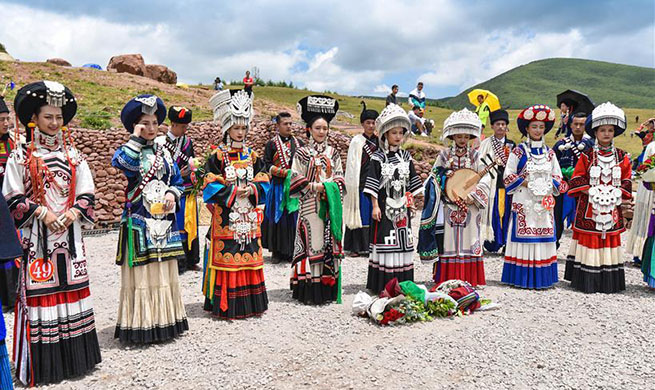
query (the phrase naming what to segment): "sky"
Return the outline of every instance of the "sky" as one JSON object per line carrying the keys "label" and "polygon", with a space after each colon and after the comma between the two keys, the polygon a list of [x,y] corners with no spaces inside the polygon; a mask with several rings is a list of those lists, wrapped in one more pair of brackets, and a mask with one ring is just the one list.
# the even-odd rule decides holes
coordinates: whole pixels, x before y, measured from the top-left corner
{"label": "sky", "polygon": [[532,2],[520,1],[459,1],[443,0],[405,1],[369,0],[352,1],[248,1],[184,0],[136,1],[0,0],[3,18],[0,22],[0,40],[12,56],[23,61],[43,61],[47,58],[62,57],[76,66],[94,62],[105,68],[111,57],[118,54],[141,53],[147,63],[165,65],[176,71],[180,82],[209,84],[217,75],[225,80],[241,80],[246,69],[258,68],[261,79],[293,81],[295,85],[318,91],[331,91],[352,95],[387,95],[392,84],[399,84],[401,93],[412,91],[418,81],[424,82],[427,95],[432,98],[452,96],[471,86],[531,61],[553,57],[582,58],[655,68],[655,0],[608,1],[594,0]]}

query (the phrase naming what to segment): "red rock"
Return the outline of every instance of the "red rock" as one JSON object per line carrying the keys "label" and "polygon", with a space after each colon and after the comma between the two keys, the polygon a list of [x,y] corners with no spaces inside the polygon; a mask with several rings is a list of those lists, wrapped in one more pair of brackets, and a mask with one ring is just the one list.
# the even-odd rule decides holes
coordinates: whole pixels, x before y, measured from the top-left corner
{"label": "red rock", "polygon": [[97,170],[95,176],[98,178],[103,178],[107,176],[108,175],[107,171],[103,170]]}
{"label": "red rock", "polygon": [[123,55],[113,56],[110,60],[107,66],[107,70],[111,71],[114,70],[119,73],[127,73],[135,75],[144,76],[146,73],[146,67],[145,63],[141,54],[125,54]]}
{"label": "red rock", "polygon": [[47,59],[46,62],[49,63],[60,66],[64,66],[68,67],[72,66],[69,62],[61,58],[49,58],[51,59]]}
{"label": "red rock", "polygon": [[165,83],[170,84],[177,84],[177,75],[174,71],[167,67],[163,65],[148,64],[146,67],[145,76],[154,80]]}

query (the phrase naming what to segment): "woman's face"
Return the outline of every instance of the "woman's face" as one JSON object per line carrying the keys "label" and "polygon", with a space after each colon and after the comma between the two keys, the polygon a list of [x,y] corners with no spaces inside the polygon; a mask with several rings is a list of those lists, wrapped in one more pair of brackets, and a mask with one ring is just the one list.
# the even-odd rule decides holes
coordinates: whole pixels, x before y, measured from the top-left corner
{"label": "woman's face", "polygon": [[386,137],[390,146],[398,146],[402,144],[404,133],[404,129],[401,127],[394,127],[386,133]]}
{"label": "woman's face", "polygon": [[610,145],[614,137],[615,130],[614,125],[601,125],[596,130],[596,138],[599,144],[603,146],[607,146]]}
{"label": "woman's face", "polygon": [[329,127],[327,122],[324,118],[320,118],[315,120],[312,125],[310,129],[311,136],[317,143],[321,143],[325,141],[327,137],[329,131]]}
{"label": "woman's face", "polygon": [[147,140],[153,140],[157,135],[159,126],[156,115],[152,114],[152,115],[145,114],[140,117],[139,122],[135,123],[145,126],[144,127],[141,132],[141,137]]}
{"label": "woman's face", "polygon": [[541,121],[532,121],[528,126],[528,134],[531,140],[538,141],[542,140],[542,138],[545,132],[545,122]]}
{"label": "woman's face", "polygon": [[43,105],[40,109],[38,114],[33,115],[32,120],[41,131],[49,135],[54,135],[58,133],[63,125],[63,121],[64,122],[61,108],[49,105]]}
{"label": "woman's face", "polygon": [[247,131],[247,127],[246,125],[238,124],[234,124],[229,130],[229,135],[230,137],[233,141],[242,142],[244,141],[246,136]]}
{"label": "woman's face", "polygon": [[467,146],[468,142],[470,139],[470,135],[468,134],[454,134],[453,138],[457,147],[462,148]]}

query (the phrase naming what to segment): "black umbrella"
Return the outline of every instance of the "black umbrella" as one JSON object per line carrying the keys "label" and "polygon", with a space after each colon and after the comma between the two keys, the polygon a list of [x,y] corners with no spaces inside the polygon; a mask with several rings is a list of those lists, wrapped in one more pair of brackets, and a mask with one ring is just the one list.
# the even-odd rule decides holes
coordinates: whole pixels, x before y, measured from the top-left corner
{"label": "black umbrella", "polygon": [[588,116],[592,112],[595,107],[595,105],[591,99],[585,94],[575,90],[567,90],[557,95],[557,103],[558,107],[563,103],[567,104],[567,106],[571,107],[570,114],[574,114],[580,112],[585,112]]}

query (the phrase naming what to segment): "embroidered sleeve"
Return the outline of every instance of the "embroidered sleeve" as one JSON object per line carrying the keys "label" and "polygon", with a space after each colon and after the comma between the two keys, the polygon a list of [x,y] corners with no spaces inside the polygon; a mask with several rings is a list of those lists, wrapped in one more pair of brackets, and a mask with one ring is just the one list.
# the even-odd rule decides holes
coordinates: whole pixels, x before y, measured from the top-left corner
{"label": "embroidered sleeve", "polygon": [[236,198],[236,191],[235,186],[227,183],[223,179],[223,163],[216,152],[208,160],[205,167],[205,170],[210,178],[209,182],[203,191],[203,198],[204,202],[209,204],[214,203],[218,203],[229,208],[233,205]]}
{"label": "embroidered sleeve", "polygon": [[15,149],[10,155],[5,167],[5,175],[3,185],[3,193],[14,221],[16,227],[21,228],[25,227],[29,224],[33,217],[38,205],[28,198],[25,183],[25,176],[24,155],[22,149]]}
{"label": "embroidered sleeve", "polygon": [[582,192],[590,188],[589,181],[589,161],[588,156],[585,152],[579,158],[574,170],[571,180],[569,181],[569,185],[568,194],[573,197],[576,197],[582,194]]}
{"label": "embroidered sleeve", "polygon": [[632,199],[632,182],[631,178],[632,172],[630,159],[628,155],[625,155],[622,162],[620,163],[622,175],[621,180],[622,199]]}
{"label": "embroidered sleeve", "polygon": [[332,156],[332,164],[333,170],[332,181],[338,185],[342,201],[346,193],[346,190],[344,173],[340,155],[334,148],[334,152]]}
{"label": "embroidered sleeve", "polygon": [[553,192],[553,196],[557,196],[564,193],[568,190],[568,184],[563,180],[560,166],[558,161],[553,151],[551,149],[551,157],[550,155],[552,170]]}
{"label": "embroidered sleeve", "polygon": [[146,144],[146,140],[140,137],[131,136],[128,142],[117,149],[112,159],[112,166],[122,170],[127,177],[135,177],[139,174],[140,162],[139,160],[142,147]]}
{"label": "embroidered sleeve", "polygon": [[379,159],[375,158],[370,161],[368,171],[365,173],[366,177],[366,181],[365,186],[363,192],[371,197],[375,198],[379,198],[380,185],[381,175],[381,165]]}
{"label": "embroidered sleeve", "polygon": [[309,194],[309,181],[306,176],[309,163],[309,157],[305,148],[300,148],[295,155],[292,162],[292,174],[290,184],[290,196],[303,198]]}
{"label": "embroidered sleeve", "polygon": [[414,196],[422,195],[423,189],[422,183],[419,175],[417,174],[413,160],[410,160],[410,171],[409,184],[406,190]]}
{"label": "embroidered sleeve", "polygon": [[171,161],[166,160],[170,173],[171,177],[169,189],[166,191],[172,193],[175,197],[177,203],[182,195],[184,189],[183,184],[183,179],[181,175],[180,170],[177,164]]}
{"label": "embroidered sleeve", "polygon": [[[470,194],[471,198],[475,201],[476,205],[481,209],[486,207],[488,203],[489,194],[491,185],[491,177],[489,173],[487,173],[481,178],[476,187]],[[478,159],[476,171],[481,172],[485,167],[484,163]]]}
{"label": "embroidered sleeve", "polygon": [[265,172],[265,165],[261,158],[255,158],[253,166],[255,174],[253,181],[250,185],[252,192],[250,198],[251,203],[256,206],[258,205],[265,204],[267,195],[270,187],[269,177]]}
{"label": "embroidered sleeve", "polygon": [[516,147],[513,151],[509,156],[504,172],[504,182],[507,194],[512,194],[521,186],[525,179],[522,175],[519,175],[518,168],[519,161],[523,155],[520,147]]}

